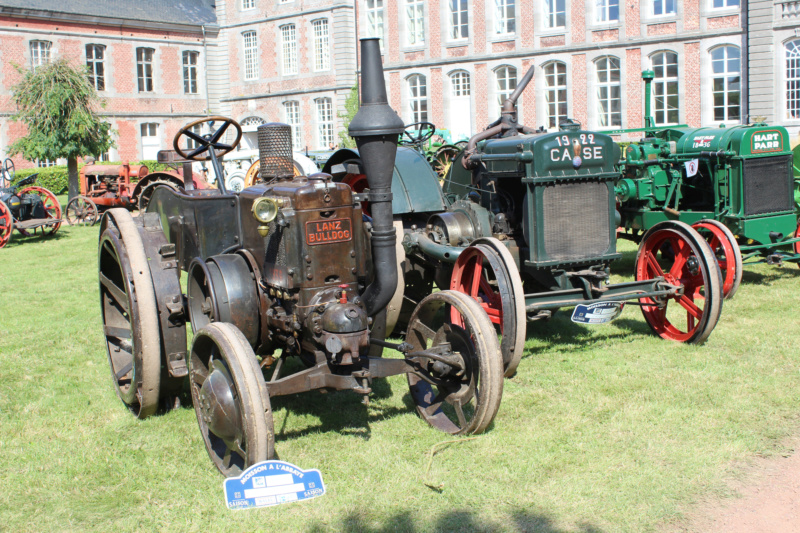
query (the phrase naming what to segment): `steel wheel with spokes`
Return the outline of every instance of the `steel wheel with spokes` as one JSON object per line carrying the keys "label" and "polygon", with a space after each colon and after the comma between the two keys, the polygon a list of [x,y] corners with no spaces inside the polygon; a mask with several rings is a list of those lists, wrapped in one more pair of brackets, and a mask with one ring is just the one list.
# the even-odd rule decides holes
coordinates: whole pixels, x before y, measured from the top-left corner
{"label": "steel wheel with spokes", "polygon": [[91,199],[81,196],[77,196],[68,202],[65,212],[66,218],[70,225],[87,225],[91,226],[95,224],[99,218],[97,206]]}
{"label": "steel wheel with spokes", "polygon": [[46,212],[46,218],[56,219],[58,221],[51,225],[42,227],[42,233],[45,235],[52,235],[58,230],[61,224],[62,209],[60,204],[55,195],[47,189],[37,186],[29,186],[16,193],[21,197],[26,194],[34,194],[40,196]]}
{"label": "steel wheel with spokes", "polygon": [[[795,254],[800,254],[800,241],[793,243],[793,249]],[[800,219],[798,219],[798,225],[796,231],[794,235],[795,238],[800,238]],[[800,261],[796,263],[799,268],[800,266]]]}
{"label": "steel wheel with spokes", "polygon": [[143,244],[130,214],[124,208],[107,211],[108,222],[104,222],[105,229],[100,236],[98,256],[101,308],[107,352],[117,394],[126,406],[139,418],[145,418],[155,413],[158,407],[161,379],[161,339],[154,288]]}
{"label": "steel wheel with spokes", "polygon": [[10,241],[14,228],[14,219],[10,209],[1,199],[0,201],[0,248],[2,248]]}
{"label": "steel wheel with spokes", "polygon": [[692,228],[696,230],[705,238],[716,257],[722,274],[724,299],[731,299],[740,286],[742,276],[742,256],[737,242],[732,232],[724,224],[715,220],[707,219],[693,224]]}
{"label": "steel wheel with spokes", "polygon": [[230,323],[210,323],[195,334],[190,359],[190,378],[192,398],[200,430],[210,458],[219,471],[227,477],[236,476],[253,464],[272,458],[274,454],[274,437],[272,415],[267,387],[253,351],[243,334]]}
{"label": "steel wheel with spokes", "polygon": [[721,313],[723,296],[722,287],[722,278],[716,258],[705,240],[696,231],[686,224],[678,221],[665,221],[655,225],[646,232],[640,244],[635,263],[635,280],[644,280],[662,277],[676,289],[673,295],[656,298],[641,298],[642,312],[648,324],[655,333],[666,339],[695,344],[703,343],[714,329]]}
{"label": "steel wheel with spokes", "polygon": [[461,293],[453,291],[441,291],[425,297],[416,308],[410,319],[406,340],[413,347],[408,356],[418,367],[419,372],[407,374],[411,396],[421,417],[433,427],[450,434],[476,434],[484,431],[497,413],[502,395],[503,381],[503,367],[496,335],[487,315],[473,299]]}
{"label": "steel wheel with spokes", "polygon": [[525,298],[521,280],[512,256],[501,242],[493,238],[484,238],[476,241],[469,247],[462,251],[454,266],[449,289],[466,294],[478,302],[485,311],[501,337],[500,347],[503,360],[505,377],[509,377],[514,374],[522,356],[526,335],[527,322],[525,308]]}

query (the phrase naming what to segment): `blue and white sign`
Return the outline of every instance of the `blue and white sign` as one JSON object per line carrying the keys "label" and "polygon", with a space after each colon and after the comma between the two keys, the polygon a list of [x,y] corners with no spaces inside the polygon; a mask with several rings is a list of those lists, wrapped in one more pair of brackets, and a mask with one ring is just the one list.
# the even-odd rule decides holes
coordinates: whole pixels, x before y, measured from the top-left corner
{"label": "blue and white sign", "polygon": [[271,460],[255,464],[243,472],[241,476],[234,478],[229,478],[224,481],[224,490],[227,507],[234,510],[242,509],[264,507],[314,498],[325,494],[325,488],[320,471],[315,469],[309,470],[303,470],[289,463],[275,460]]}
{"label": "blue and white sign", "polygon": [[621,302],[600,302],[587,305],[580,304],[575,307],[571,318],[572,322],[588,324],[601,324],[609,322],[613,320],[620,315],[625,304]]}

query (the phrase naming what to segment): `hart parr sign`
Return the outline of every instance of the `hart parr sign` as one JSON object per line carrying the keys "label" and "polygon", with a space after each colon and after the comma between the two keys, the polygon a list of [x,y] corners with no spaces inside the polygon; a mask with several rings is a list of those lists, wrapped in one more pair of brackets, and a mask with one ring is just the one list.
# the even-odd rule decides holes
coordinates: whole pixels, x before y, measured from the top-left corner
{"label": "hart parr sign", "polygon": [[768,130],[753,133],[751,140],[751,153],[755,154],[759,153],[776,152],[783,151],[783,138],[781,134],[778,130]]}
{"label": "hart parr sign", "polygon": [[351,221],[347,218],[338,219],[310,221],[306,223],[306,236],[307,244],[312,245],[326,244],[340,242],[350,241],[352,237]]}

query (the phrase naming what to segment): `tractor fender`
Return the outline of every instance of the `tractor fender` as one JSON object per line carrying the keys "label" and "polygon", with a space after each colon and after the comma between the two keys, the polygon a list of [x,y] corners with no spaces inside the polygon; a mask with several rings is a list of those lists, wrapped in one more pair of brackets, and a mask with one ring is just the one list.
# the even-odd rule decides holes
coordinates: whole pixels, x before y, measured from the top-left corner
{"label": "tractor fender", "polygon": [[148,174],[139,180],[134,188],[132,197],[138,199],[143,189],[155,181],[168,181],[174,184],[178,187],[182,189],[184,188],[184,181],[182,176],[176,172],[172,171],[159,171]]}

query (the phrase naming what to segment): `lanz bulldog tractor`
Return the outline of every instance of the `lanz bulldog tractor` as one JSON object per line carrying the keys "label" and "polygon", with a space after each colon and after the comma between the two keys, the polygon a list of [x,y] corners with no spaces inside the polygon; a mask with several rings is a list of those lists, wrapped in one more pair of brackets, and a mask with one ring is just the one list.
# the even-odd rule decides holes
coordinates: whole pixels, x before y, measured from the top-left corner
{"label": "lanz bulldog tractor", "polygon": [[[126,210],[112,209],[103,216],[99,246],[99,271],[102,314],[112,375],[120,399],[141,419],[170,404],[188,375],[195,412],[209,456],[223,475],[232,476],[275,453],[270,397],[318,389],[351,390],[368,398],[372,379],[405,373],[419,415],[435,428],[454,435],[484,432],[497,412],[502,393],[502,363],[494,329],[478,303],[462,294],[446,290],[424,297],[411,315],[404,342],[396,344],[385,341],[385,310],[398,284],[390,184],[401,121],[387,103],[378,39],[362,40],[362,107],[349,127],[362,159],[370,191],[356,196],[348,185],[332,181],[329,175],[293,176],[290,126],[269,123],[258,128],[262,183],[230,195],[218,179],[218,190],[180,192],[164,186],[156,188],[144,214],[134,220]],[[234,148],[219,141],[232,120],[224,122],[214,133],[194,137],[198,147],[184,150],[188,159],[209,159],[221,176],[219,157]],[[284,375],[286,359],[296,355],[306,368]],[[384,347],[402,352],[401,358],[381,357]],[[187,350],[186,321],[195,333],[191,349]],[[188,273],[187,295],[181,292],[180,272]],[[369,200],[371,217],[364,217],[361,203]]]}
{"label": "lanz bulldog tractor", "polygon": [[[429,217],[425,224],[406,225],[403,242],[407,272],[422,272],[422,280],[463,293],[480,303],[499,330],[506,377],[513,374],[523,353],[527,322],[550,318],[559,308],[573,308],[572,321],[589,324],[608,322],[620,313],[624,302],[641,307],[646,322],[656,334],[666,339],[697,344],[705,341],[716,325],[722,308],[721,274],[711,249],[697,231],[680,221],[664,221],[643,234],[635,265],[635,282],[609,284],[610,264],[621,256],[616,249],[615,184],[619,178],[619,149],[610,136],[583,130],[573,121],[563,124],[561,132],[543,133],[517,123],[516,100],[532,77],[531,69],[503,106],[502,117],[472,139],[450,168],[443,187],[450,207]],[[414,301],[423,291],[418,284],[406,289],[406,297]]]}
{"label": "lanz bulldog tractor", "polygon": [[691,225],[705,236],[714,250],[723,272],[725,297],[732,297],[741,282],[743,263],[766,263],[800,262],[800,228],[796,206],[799,200],[793,177],[793,154],[785,128],[761,123],[715,128],[670,127],[661,129],[654,128],[649,108],[652,71],[644,71],[646,128],[644,139],[627,147],[622,165],[622,176],[616,186],[620,217],[621,237],[639,242],[646,231],[663,221],[680,221]]}
{"label": "lanz bulldog tractor", "polygon": [[35,185],[37,174],[31,175],[14,185],[10,185],[16,176],[12,159],[6,159],[3,164],[0,173],[2,184],[0,188],[0,248],[4,247],[10,240],[15,229],[25,237],[38,232],[46,236],[53,235],[59,228],[61,224],[61,207],[55,195],[47,189]]}

